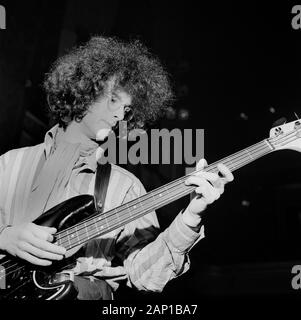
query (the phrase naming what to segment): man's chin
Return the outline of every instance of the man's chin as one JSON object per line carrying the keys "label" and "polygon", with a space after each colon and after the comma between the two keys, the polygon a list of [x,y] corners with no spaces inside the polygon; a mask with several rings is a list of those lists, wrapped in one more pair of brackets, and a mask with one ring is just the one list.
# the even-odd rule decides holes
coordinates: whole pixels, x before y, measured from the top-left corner
{"label": "man's chin", "polygon": [[110,129],[109,129],[103,128],[105,129],[101,129],[97,132],[96,137],[96,141],[104,141],[108,136],[112,130]]}

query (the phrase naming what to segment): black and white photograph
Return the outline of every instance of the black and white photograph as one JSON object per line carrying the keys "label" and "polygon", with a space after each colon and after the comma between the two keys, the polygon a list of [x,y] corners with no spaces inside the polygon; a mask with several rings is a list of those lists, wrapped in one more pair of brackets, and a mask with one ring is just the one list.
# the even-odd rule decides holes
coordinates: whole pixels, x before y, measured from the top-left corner
{"label": "black and white photograph", "polygon": [[240,1],[74,0],[0,0],[0,309],[7,304],[9,309],[30,310],[35,307],[50,308],[49,314],[67,306],[72,317],[87,307],[87,317],[93,319],[166,318],[200,319],[207,307],[213,310],[233,302],[237,305],[252,301],[275,306],[287,303],[298,305],[301,299],[301,1]]}

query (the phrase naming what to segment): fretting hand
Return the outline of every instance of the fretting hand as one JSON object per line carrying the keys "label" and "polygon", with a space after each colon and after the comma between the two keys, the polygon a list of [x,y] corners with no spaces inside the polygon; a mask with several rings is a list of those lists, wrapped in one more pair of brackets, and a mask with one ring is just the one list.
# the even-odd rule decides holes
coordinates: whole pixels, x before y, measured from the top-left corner
{"label": "fretting hand", "polygon": [[186,185],[196,185],[195,193],[194,197],[186,209],[183,214],[183,219],[185,223],[191,227],[195,227],[199,226],[201,219],[201,213],[206,209],[207,205],[212,203],[217,200],[224,191],[225,184],[234,180],[233,175],[227,167],[221,163],[217,167],[221,175],[221,176],[215,173],[201,171],[207,164],[206,159],[201,159],[197,165],[197,170],[198,172],[188,178],[185,182]]}

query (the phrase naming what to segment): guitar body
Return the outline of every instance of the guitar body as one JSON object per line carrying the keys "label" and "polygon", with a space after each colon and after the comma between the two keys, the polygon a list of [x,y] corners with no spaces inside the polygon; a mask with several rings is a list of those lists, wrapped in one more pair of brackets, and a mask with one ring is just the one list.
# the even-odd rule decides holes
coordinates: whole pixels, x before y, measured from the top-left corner
{"label": "guitar body", "polygon": [[0,260],[0,265],[5,265],[4,270],[5,273],[9,273],[11,267],[16,267],[21,269],[6,276],[4,289],[0,290],[0,300],[36,300],[40,299],[45,300],[52,300],[75,299],[77,294],[77,292],[74,287],[72,281],[67,281],[59,283],[54,283],[55,274],[62,268],[56,268],[48,269],[47,267],[43,270],[31,265],[22,264],[21,260],[16,264],[17,260],[9,257],[6,257]]}
{"label": "guitar body", "polygon": [[[80,246],[73,251],[73,253],[68,257],[59,262],[53,262],[51,266],[47,267],[38,266],[28,263],[23,260],[10,256],[6,256],[0,260],[0,286],[0,300],[10,299],[23,300],[38,300],[36,299],[49,300],[76,299],[77,292],[73,285],[73,281],[61,279],[65,279],[58,274],[62,271],[68,269],[74,264],[75,260],[74,258],[75,254],[80,248]],[[96,213],[94,199],[92,195],[81,195],[65,201],[50,209],[33,222],[39,225],[57,228],[58,232],[66,229],[90,217]]]}
{"label": "guitar body", "polygon": [[[154,190],[118,207],[102,213],[96,210],[94,197],[90,195],[81,195],[68,200],[47,211],[33,222],[39,225],[57,228],[56,240],[54,242],[67,248],[66,258],[59,262],[54,262],[50,267],[38,267],[13,257],[6,256],[0,260],[0,299],[52,300],[75,299],[77,294],[72,282],[63,277],[62,271],[70,269],[75,261],[75,254],[83,244],[98,236],[102,235],[118,228],[192,192],[196,187],[186,185],[185,181],[192,173],[185,176]],[[271,129],[270,138],[266,139],[212,164],[201,170],[208,172],[218,172],[217,164],[221,162],[232,171],[236,170],[255,160],[276,150],[289,149],[301,152],[299,140],[301,139],[301,119]],[[91,218],[87,223],[86,218]]]}

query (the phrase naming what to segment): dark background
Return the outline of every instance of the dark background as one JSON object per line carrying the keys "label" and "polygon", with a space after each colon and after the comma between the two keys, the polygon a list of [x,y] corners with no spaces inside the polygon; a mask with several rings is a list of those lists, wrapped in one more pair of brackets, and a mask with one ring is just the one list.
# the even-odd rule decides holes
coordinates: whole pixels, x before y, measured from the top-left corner
{"label": "dark background", "polygon": [[[173,114],[159,122],[157,126],[169,128],[201,128],[205,130],[205,157],[209,163],[268,137],[270,129],[275,121],[284,116],[290,121],[296,119],[294,113],[301,116],[300,78],[301,72],[301,30],[294,30],[291,25],[293,3],[287,1],[275,2],[204,1],[200,2],[186,1],[177,2],[157,0],[109,1],[76,0],[52,1],[0,1],[6,8],[7,30],[0,30],[0,154],[13,148],[40,143],[51,124],[46,116],[45,97],[41,87],[44,75],[54,60],[72,47],[82,43],[95,34],[114,35],[125,39],[139,38],[160,58],[171,75],[177,96]],[[235,173],[235,181],[229,185],[223,197],[209,208],[204,218],[206,238],[196,245],[191,252],[191,268],[188,273],[168,284],[164,292],[153,297],[160,299],[239,296],[243,295],[292,296],[300,295],[291,285],[291,269],[294,264],[301,264],[301,154],[291,151],[281,151],[265,157]],[[184,174],[185,165],[138,166],[127,167],[141,179],[148,191]],[[163,230],[189,199],[183,199],[157,211]],[[130,299],[151,299],[154,295],[141,295],[137,298],[134,294]]]}

